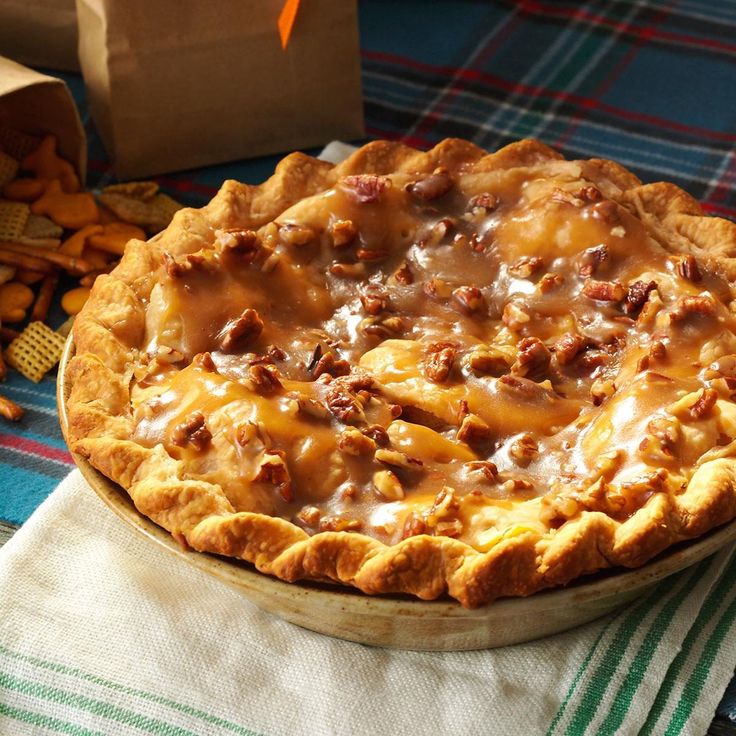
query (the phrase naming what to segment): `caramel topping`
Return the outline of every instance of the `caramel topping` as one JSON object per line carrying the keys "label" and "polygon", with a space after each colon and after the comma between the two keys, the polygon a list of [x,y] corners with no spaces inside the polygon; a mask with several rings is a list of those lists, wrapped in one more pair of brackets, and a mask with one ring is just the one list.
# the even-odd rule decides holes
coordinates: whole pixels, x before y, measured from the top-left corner
{"label": "caramel topping", "polygon": [[259,230],[217,231],[202,252],[175,257],[165,253],[147,313],[146,360],[135,370],[134,413],[137,440],[148,446],[159,444],[183,464],[185,476],[219,483],[235,508],[286,517],[310,532],[358,530],[390,543],[415,534],[446,535],[486,550],[510,529],[546,529],[593,509],[624,519],[655,493],[679,493],[702,456],[719,452],[736,437],[736,338],[729,286],[692,256],[667,252],[631,213],[602,194],[610,190],[583,179],[576,162],[553,162],[521,169],[462,174],[441,168],[428,175],[351,175],[324,193],[305,199]]}

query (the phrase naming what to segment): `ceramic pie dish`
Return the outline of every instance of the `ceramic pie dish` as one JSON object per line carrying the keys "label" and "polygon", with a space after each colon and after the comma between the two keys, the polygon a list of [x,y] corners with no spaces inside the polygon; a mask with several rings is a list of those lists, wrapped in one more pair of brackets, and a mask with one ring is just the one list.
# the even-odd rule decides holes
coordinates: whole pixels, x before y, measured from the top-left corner
{"label": "ceramic pie dish", "polygon": [[704,216],[695,200],[671,184],[642,185],[634,175],[609,160],[566,161],[538,141],[521,141],[490,155],[465,141],[448,140],[424,153],[385,141],[368,144],[337,167],[294,153],[258,188],[229,181],[205,209],[180,211],[168,229],[148,243],[131,241],[116,271],[99,279],[74,328],[75,353],[66,366],[68,438],[74,452],[127,491],[139,511],[166,530],[190,556],[209,553],[251,562],[259,571],[288,582],[309,580],[353,586],[368,595],[405,594],[429,600],[448,595],[471,609],[500,597],[526,596],[611,567],[640,567],[672,545],[701,536],[736,517],[736,404],[736,323],[732,310],[736,224]]}
{"label": "ceramic pie dish", "polygon": [[[630,571],[614,570],[580,579],[564,589],[545,591],[529,597],[502,599],[480,608],[468,609],[449,599],[421,601],[405,596],[367,596],[345,586],[286,582],[258,572],[251,564],[209,554],[192,554],[181,547],[168,532],[140,513],[125,490],[98,471],[80,455],[72,454],[85,479],[104,503],[137,533],[176,556],[187,566],[191,566],[237,590],[248,600],[264,610],[294,624],[319,633],[363,644],[401,649],[433,651],[458,651],[501,647],[533,640],[565,631],[605,615],[646,594],[659,582],[707,557],[736,540],[736,522],[732,522],[694,541],[682,543],[640,568]],[[67,437],[65,368],[74,352],[74,341],[70,338],[60,365],[57,399],[62,430]]]}

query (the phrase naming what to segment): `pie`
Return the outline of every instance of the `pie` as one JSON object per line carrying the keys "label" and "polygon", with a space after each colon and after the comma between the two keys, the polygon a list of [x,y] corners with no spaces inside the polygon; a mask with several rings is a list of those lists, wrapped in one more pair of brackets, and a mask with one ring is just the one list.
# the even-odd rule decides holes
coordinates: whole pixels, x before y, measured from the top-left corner
{"label": "pie", "polygon": [[619,164],[599,159],[568,161],[539,142],[524,139],[489,155],[469,142],[448,139],[426,153],[385,141],[369,143],[337,167],[295,152],[283,160],[270,180],[257,187],[228,180],[207,207],[179,211],[168,229],[147,242],[131,240],[118,268],[99,279],[74,328],[76,354],[67,366],[69,437],[71,448],[127,491],[138,509],[190,550],[239,558],[280,579],[334,581],[371,594],[408,593],[429,600],[448,593],[466,607],[478,607],[500,596],[527,595],[611,566],[637,567],[679,541],[696,537],[736,517],[736,308],[732,285],[736,272],[736,223],[704,215],[696,201],[671,183],[643,184]]}

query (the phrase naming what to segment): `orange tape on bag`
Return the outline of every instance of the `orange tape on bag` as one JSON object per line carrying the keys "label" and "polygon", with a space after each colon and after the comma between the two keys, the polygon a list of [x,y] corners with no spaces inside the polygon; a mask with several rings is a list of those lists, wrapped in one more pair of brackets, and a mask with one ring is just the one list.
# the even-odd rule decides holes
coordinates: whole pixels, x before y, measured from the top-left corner
{"label": "orange tape on bag", "polygon": [[278,21],[278,28],[281,41],[282,49],[286,49],[291,35],[300,4],[300,0],[286,0],[279,16]]}

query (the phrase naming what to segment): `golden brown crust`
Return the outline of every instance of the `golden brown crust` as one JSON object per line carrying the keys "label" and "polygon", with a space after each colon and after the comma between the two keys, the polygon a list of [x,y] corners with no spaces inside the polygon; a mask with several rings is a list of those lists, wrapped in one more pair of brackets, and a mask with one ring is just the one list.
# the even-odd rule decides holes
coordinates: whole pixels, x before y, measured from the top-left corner
{"label": "golden brown crust", "polygon": [[[120,265],[109,275],[98,278],[88,303],[75,322],[76,356],[67,364],[69,435],[70,447],[127,490],[141,513],[183,538],[195,550],[242,558],[255,564],[259,570],[286,580],[323,579],[354,586],[367,593],[410,593],[426,600],[447,593],[468,607],[480,606],[499,596],[528,594],[610,566],[638,566],[676,542],[694,537],[736,517],[736,461],[726,457],[702,463],[681,494],[655,493],[626,521],[617,521],[598,511],[586,511],[546,535],[526,528],[502,537],[484,553],[450,537],[412,536],[391,547],[363,534],[327,531],[311,536],[287,520],[250,512],[236,512],[218,484],[188,479],[182,462],[171,458],[160,445],[150,449],[132,441],[130,375],[143,341],[146,306],[154,284],[153,274],[164,250],[174,256],[197,252],[217,228],[255,228],[271,221],[295,202],[333,186],[338,179],[352,173],[432,172],[437,166],[471,173],[530,166],[562,157],[537,141],[520,141],[489,155],[466,141],[446,140],[427,153],[384,141],[369,143],[336,167],[297,153],[280,162],[273,177],[258,187],[227,181],[206,208],[179,210],[170,227],[147,243],[131,242]],[[731,279],[736,273],[736,223],[703,215],[697,202],[672,184],[641,185],[634,175],[612,162],[595,159],[580,163],[584,177],[636,214],[659,242],[671,252],[696,254],[713,263]]]}

